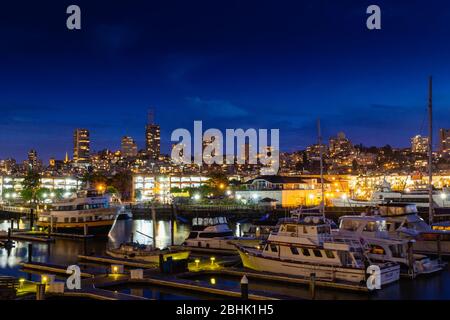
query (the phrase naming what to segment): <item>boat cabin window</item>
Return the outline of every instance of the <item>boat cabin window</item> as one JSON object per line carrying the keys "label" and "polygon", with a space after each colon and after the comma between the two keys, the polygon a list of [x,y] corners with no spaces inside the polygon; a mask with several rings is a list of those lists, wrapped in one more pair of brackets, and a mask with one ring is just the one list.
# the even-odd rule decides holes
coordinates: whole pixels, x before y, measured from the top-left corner
{"label": "boat cabin window", "polygon": [[193,239],[197,238],[198,232],[190,232],[188,238],[189,239]]}
{"label": "boat cabin window", "polygon": [[201,238],[207,238],[224,237],[233,236],[233,232],[232,231],[228,231],[226,232],[201,232],[200,235]]}
{"label": "boat cabin window", "polygon": [[296,226],[294,225],[287,225],[286,227],[286,231],[289,232],[294,233],[292,232],[296,232]]}
{"label": "boat cabin window", "polygon": [[83,217],[78,217],[78,222],[83,222],[84,218],[83,220]]}
{"label": "boat cabin window", "polygon": [[332,252],[334,251],[329,250],[325,250],[325,255],[326,253],[327,258],[332,259],[336,258],[335,257],[334,253]]}
{"label": "boat cabin window", "polygon": [[67,223],[69,222],[69,218],[64,218],[64,222]]}
{"label": "boat cabin window", "polygon": [[306,248],[302,248],[302,254],[305,256],[310,256],[311,255],[309,251],[310,250]]}
{"label": "boat cabin window", "polygon": [[374,254],[385,254],[384,248],[380,246],[376,245],[371,245],[371,247],[370,252]]}
{"label": "boat cabin window", "polygon": [[358,221],[347,219],[345,219],[341,221],[340,229],[346,230],[349,231],[357,231],[357,230],[360,226],[360,222]]}
{"label": "boat cabin window", "polygon": [[313,252],[316,257],[322,257],[322,255],[321,251],[317,249],[313,249]]}
{"label": "boat cabin window", "polygon": [[269,251],[270,246],[267,244],[266,245],[264,249],[265,251]]}
{"label": "boat cabin window", "polygon": [[73,218],[70,218],[70,222],[76,222],[76,218],[75,217],[71,217]]}
{"label": "boat cabin window", "polygon": [[377,231],[377,226],[376,222],[371,221],[367,223],[363,230],[364,231],[373,232]]}
{"label": "boat cabin window", "polygon": [[317,233],[319,234],[330,233],[331,231],[330,232],[330,227],[328,226],[318,226],[317,229]]}
{"label": "boat cabin window", "polygon": [[298,249],[295,247],[290,247],[291,253],[294,255],[299,255]]}
{"label": "boat cabin window", "polygon": [[276,245],[271,244],[270,247],[272,252],[278,252],[278,246]]}

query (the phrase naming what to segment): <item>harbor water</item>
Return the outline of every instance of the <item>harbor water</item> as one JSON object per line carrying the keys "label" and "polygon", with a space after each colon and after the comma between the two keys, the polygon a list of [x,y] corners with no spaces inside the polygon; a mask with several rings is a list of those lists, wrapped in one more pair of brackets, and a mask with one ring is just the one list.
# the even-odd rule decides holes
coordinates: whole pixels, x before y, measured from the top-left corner
{"label": "harbor water", "polygon": [[[40,262],[63,265],[78,264],[78,255],[87,254],[104,255],[107,247],[117,247],[120,243],[133,240],[143,244],[152,243],[153,229],[152,220],[117,220],[107,238],[96,238],[85,241],[68,239],[58,239],[54,242],[48,243],[33,243],[33,251],[32,258],[34,262]],[[407,279],[402,279],[398,282],[385,287],[381,290],[371,294],[351,292],[318,288],[316,292],[316,299],[386,299],[390,300],[403,299],[420,299],[435,300],[450,299],[450,270],[448,266],[444,270],[436,274],[420,276],[413,280]],[[16,241],[15,247],[10,249],[0,248],[0,275],[10,275],[35,280],[39,279],[38,275],[29,274],[21,271],[20,263],[28,260],[28,241]],[[124,287],[110,289],[123,293],[131,294],[153,299],[163,300],[184,299],[198,299],[213,298],[194,293],[155,287]],[[261,292],[270,292],[286,296],[295,299],[308,299],[310,295],[308,287],[299,285],[289,285],[268,281],[254,280],[249,282],[249,289]],[[238,289],[240,280],[238,277],[219,274],[193,275],[189,279],[201,284],[214,285]],[[170,221],[158,220],[156,228],[156,243],[158,247],[163,248],[171,244],[171,230]],[[174,228],[174,244],[181,244],[190,232],[190,225],[175,221]],[[237,235],[249,228],[247,224],[230,225]],[[0,223],[0,230],[6,231],[10,226],[10,221],[3,219]],[[21,222],[21,228],[25,228],[28,224]]]}

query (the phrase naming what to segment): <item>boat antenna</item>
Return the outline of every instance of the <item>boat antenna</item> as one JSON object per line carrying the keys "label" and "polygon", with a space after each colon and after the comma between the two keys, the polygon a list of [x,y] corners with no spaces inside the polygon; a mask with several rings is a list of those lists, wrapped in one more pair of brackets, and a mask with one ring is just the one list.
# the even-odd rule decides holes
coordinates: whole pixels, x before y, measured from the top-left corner
{"label": "boat antenna", "polygon": [[320,213],[321,213],[324,218],[325,216],[325,211],[324,204],[325,206],[324,199],[324,187],[323,168],[323,159],[322,140],[321,132],[320,117],[317,122],[318,136],[318,140],[320,156],[320,172],[321,190],[321,194]]}
{"label": "boat antenna", "polygon": [[429,86],[428,109],[429,130],[428,151],[428,177],[429,209],[429,225],[433,224],[434,207],[433,198],[432,170],[432,160],[433,154],[432,145],[433,147],[432,141],[433,136],[432,115],[432,75],[429,78]]}

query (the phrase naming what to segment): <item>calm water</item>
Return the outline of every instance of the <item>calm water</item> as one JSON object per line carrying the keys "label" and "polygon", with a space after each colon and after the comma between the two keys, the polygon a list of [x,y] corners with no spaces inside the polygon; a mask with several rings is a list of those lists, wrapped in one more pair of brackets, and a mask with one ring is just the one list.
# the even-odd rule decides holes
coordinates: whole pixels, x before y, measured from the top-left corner
{"label": "calm water", "polygon": [[[152,240],[145,235],[152,236],[153,230],[152,220],[122,220],[115,223],[107,239],[94,239],[87,241],[85,246],[80,240],[57,239],[54,243],[47,244],[43,243],[33,243],[33,261],[67,265],[77,263],[77,255],[89,253],[103,254],[107,246],[117,246],[121,243],[133,239],[141,243],[152,243]],[[450,270],[448,267],[439,274],[419,277],[414,280],[403,279],[399,282],[387,287],[373,295],[318,289],[317,298],[324,299],[450,299]],[[27,274],[20,271],[20,262],[27,262],[28,250],[28,242],[16,242],[15,248],[8,250],[0,248],[0,274],[18,276],[37,280],[38,276]],[[160,300],[185,299],[200,299],[206,297],[188,292],[171,291],[164,288],[144,287],[123,287],[114,289],[120,292],[132,294]],[[302,298],[309,298],[309,292],[307,287],[259,281],[250,281],[250,290],[269,291],[288,296]],[[226,276],[220,275],[197,276],[191,279],[201,283],[238,288],[240,279],[235,277]],[[159,220],[156,227],[157,233],[156,241],[158,247],[163,248],[170,244],[171,239],[170,232],[170,221]],[[190,225],[179,223],[175,223],[174,227],[175,233],[174,239],[176,244],[182,243],[190,231]],[[10,225],[10,221],[0,221],[0,230],[7,230]],[[232,226],[237,235],[240,227],[244,230],[249,226],[244,224],[240,226]],[[26,227],[26,224],[22,223],[21,228]]]}

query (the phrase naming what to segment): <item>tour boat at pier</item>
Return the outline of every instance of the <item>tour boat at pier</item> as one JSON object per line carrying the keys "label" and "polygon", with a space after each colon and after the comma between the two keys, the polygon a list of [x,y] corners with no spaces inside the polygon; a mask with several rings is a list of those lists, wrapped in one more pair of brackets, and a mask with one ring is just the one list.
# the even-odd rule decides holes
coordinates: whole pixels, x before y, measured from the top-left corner
{"label": "tour boat at pier", "polygon": [[138,261],[142,261],[152,263],[159,263],[160,256],[161,254],[166,261],[169,257],[175,260],[181,260],[188,259],[191,251],[185,250],[179,250],[165,249],[161,250],[150,245],[141,244],[134,242],[130,242],[121,244],[119,248],[111,249],[107,249],[106,253],[110,256],[116,258],[126,259]]}
{"label": "tour boat at pier", "polygon": [[380,268],[381,276],[381,286],[397,281],[400,276],[400,266],[396,263],[388,262],[380,263],[372,263],[366,255],[360,242],[353,239],[333,239],[329,224],[321,217],[308,216],[301,219],[285,219],[280,225],[279,231],[271,233],[263,249],[245,248],[238,245],[238,250],[244,266],[253,270],[304,277],[310,277],[312,273],[319,279],[326,281],[347,282],[357,284],[365,284],[367,277],[367,267],[374,264]]}
{"label": "tour boat at pier", "polygon": [[439,225],[431,226],[422,219],[419,214],[415,204],[396,203],[382,204],[370,209],[367,215],[377,215],[383,217],[386,221],[386,230],[392,237],[396,237],[414,240],[413,249],[415,252],[427,254],[440,254],[446,256],[450,256],[450,231],[446,230]]}
{"label": "tour boat at pier", "polygon": [[226,217],[215,217],[213,218],[194,218],[191,231],[187,239],[184,241],[183,246],[193,248],[217,249],[219,250],[236,251],[236,244],[239,244],[247,246],[258,246],[259,240],[251,236],[238,237],[234,235],[232,230],[229,228]]}
{"label": "tour boat at pier", "polygon": [[39,214],[37,223],[37,227],[50,229],[51,232],[81,234],[87,235],[90,234],[108,234],[113,224],[121,209],[121,206],[111,205],[109,195],[102,194],[93,189],[77,191],[76,197],[60,202],[55,203],[52,209],[48,211]]}
{"label": "tour boat at pier", "polygon": [[[363,200],[341,197],[332,199],[333,206],[340,207],[363,207],[374,206],[391,202],[401,203],[414,204],[419,208],[423,208],[425,209],[429,207],[429,192],[426,188],[422,187],[411,189],[407,189],[403,191],[395,191],[391,189],[391,185],[385,180],[373,193],[369,200]],[[441,190],[433,190],[432,195],[434,208],[449,208],[449,203],[445,200],[447,197],[449,192],[445,187]]]}
{"label": "tour boat at pier", "polygon": [[374,261],[388,261],[400,264],[402,273],[412,277],[422,274],[428,274],[443,270],[443,265],[437,260],[432,260],[425,255],[413,253],[413,241],[405,239],[395,239],[389,236],[387,229],[387,221],[383,217],[377,216],[344,216],[340,218],[339,229],[334,231],[333,234],[335,237],[342,236],[347,238],[352,237],[359,240],[369,247],[368,254],[369,258]]}

